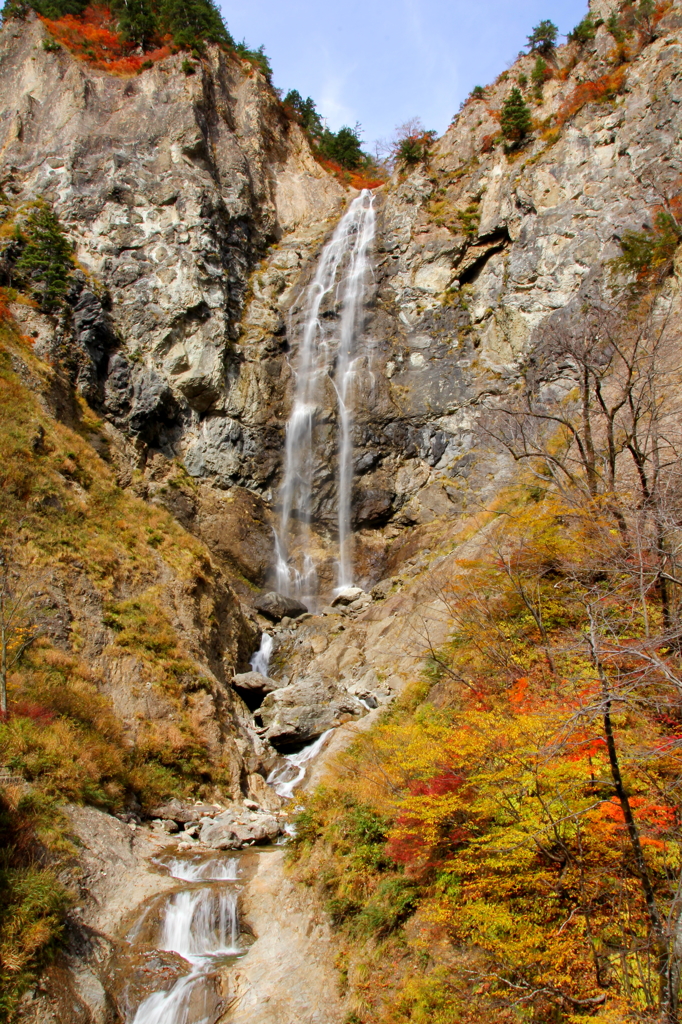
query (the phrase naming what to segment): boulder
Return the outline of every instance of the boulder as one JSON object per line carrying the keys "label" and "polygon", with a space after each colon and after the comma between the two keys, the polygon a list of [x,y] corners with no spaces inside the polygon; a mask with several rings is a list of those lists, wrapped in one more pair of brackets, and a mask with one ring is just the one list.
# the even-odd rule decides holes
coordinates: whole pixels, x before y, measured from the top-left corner
{"label": "boulder", "polygon": [[273,841],[282,831],[280,823],[272,814],[249,814],[246,821],[246,815],[240,818],[232,811],[226,811],[212,820],[203,822],[200,835],[201,842],[215,850],[239,849],[246,846]]}
{"label": "boulder", "polygon": [[211,804],[183,804],[180,800],[173,799],[164,804],[151,808],[150,817],[157,819],[170,820],[180,825],[196,822],[201,818],[214,816],[220,812],[221,807]]}
{"label": "boulder", "polygon": [[260,596],[255,602],[255,608],[272,621],[278,622],[286,616],[293,619],[308,612],[308,608],[301,602],[273,591]]}
{"label": "boulder", "polygon": [[284,681],[276,681],[255,671],[250,672],[235,674],[231,681],[234,688],[238,690],[251,694],[264,696],[286,685]]}
{"label": "boulder", "polygon": [[362,588],[355,586],[349,586],[341,589],[332,600],[331,605],[332,607],[349,605],[366,595]]}
{"label": "boulder", "polygon": [[322,677],[308,677],[268,695],[257,713],[265,729],[265,737],[276,746],[286,747],[311,742],[327,730],[355,717],[363,716],[367,710],[354,697]]}

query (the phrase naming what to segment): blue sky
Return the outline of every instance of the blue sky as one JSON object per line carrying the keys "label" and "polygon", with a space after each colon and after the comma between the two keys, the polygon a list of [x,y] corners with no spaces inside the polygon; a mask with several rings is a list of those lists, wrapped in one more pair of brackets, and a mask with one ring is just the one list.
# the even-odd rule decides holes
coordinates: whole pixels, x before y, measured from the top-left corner
{"label": "blue sky", "polygon": [[533,26],[545,18],[551,18],[565,34],[587,13],[587,0],[454,0],[348,0],[332,3],[316,0],[249,0],[235,4],[225,0],[220,5],[232,36],[255,48],[263,43],[274,70],[273,83],[285,91],[296,87],[304,97],[310,94],[334,131],[344,124],[362,123],[365,148],[372,151],[374,140],[391,136],[396,125],[419,115],[427,128],[442,133],[473,86],[490,82],[517,56]]}

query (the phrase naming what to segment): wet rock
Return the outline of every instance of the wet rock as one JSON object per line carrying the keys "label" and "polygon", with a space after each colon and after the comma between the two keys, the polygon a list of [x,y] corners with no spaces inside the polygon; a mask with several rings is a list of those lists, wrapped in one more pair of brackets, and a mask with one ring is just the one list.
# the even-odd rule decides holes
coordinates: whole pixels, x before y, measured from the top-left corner
{"label": "wet rock", "polygon": [[158,950],[130,950],[121,948],[117,951],[110,960],[106,970],[108,981],[107,988],[122,1020],[132,1020],[140,1004],[155,991],[169,991],[179,979],[190,973],[190,964],[175,952]]}
{"label": "wet rock", "polygon": [[255,608],[272,621],[278,622],[287,616],[293,619],[308,612],[308,608],[301,602],[273,591],[259,597],[255,602]]}
{"label": "wet rock", "polygon": [[335,596],[331,603],[332,607],[349,605],[353,602],[362,597],[365,593],[362,588],[353,586],[342,588]]}
{"label": "wet rock", "polygon": [[239,691],[243,691],[249,694],[259,695],[263,697],[287,684],[281,681],[277,681],[265,676],[260,673],[251,671],[253,672],[242,673],[236,674],[232,679],[232,685]]}
{"label": "wet rock", "polygon": [[297,682],[270,694],[266,697],[258,713],[265,729],[265,737],[275,745],[283,747],[310,742],[327,730],[364,713],[362,705],[348,693],[322,677],[311,677]]}

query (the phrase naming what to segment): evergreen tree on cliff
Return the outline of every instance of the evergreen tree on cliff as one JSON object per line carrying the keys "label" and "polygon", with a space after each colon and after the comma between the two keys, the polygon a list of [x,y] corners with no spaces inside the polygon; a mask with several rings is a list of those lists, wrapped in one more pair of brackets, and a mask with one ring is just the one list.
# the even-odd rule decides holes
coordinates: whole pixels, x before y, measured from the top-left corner
{"label": "evergreen tree on cliff", "polygon": [[200,47],[203,42],[231,44],[233,42],[220,14],[212,0],[161,0],[159,11],[159,19],[162,30],[171,34],[176,45],[183,47]]}
{"label": "evergreen tree on cliff", "polygon": [[500,121],[503,136],[509,143],[517,145],[522,142],[532,129],[532,120],[530,111],[518,87],[514,87],[503,104]]}
{"label": "evergreen tree on cliff", "polygon": [[112,11],[118,20],[119,31],[125,39],[135,42],[144,47],[154,34],[157,29],[157,18],[149,0],[113,0],[111,7]]}

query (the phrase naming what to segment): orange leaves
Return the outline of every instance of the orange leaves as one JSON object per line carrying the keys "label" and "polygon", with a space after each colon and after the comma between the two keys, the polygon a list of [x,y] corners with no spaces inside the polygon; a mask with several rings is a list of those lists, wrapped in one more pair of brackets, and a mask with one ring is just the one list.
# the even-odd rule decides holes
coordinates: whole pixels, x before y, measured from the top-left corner
{"label": "orange leaves", "polygon": [[169,56],[172,52],[165,39],[153,50],[140,55],[134,52],[136,44],[123,39],[117,30],[117,25],[109,7],[94,4],[87,7],[81,16],[68,15],[54,20],[40,17],[44,24],[57,41],[76,56],[110,73],[125,75],[137,74],[144,68]]}
{"label": "orange leaves", "polygon": [[526,703],[528,699],[528,695],[529,681],[528,677],[521,677],[513,684],[509,692],[509,699],[511,707],[516,710],[522,708]]}
{"label": "orange leaves", "polygon": [[622,91],[626,78],[625,69],[620,68],[612,72],[608,73],[593,81],[582,82],[578,84],[569,98],[564,102],[557,115],[557,126],[562,126],[584,106],[591,102],[602,102],[612,98]]}
{"label": "orange leaves", "polygon": [[374,189],[385,183],[384,178],[371,178],[364,175],[360,172],[349,170],[334,161],[318,155],[316,157],[317,162],[331,174],[343,182],[358,190],[367,189]]}

